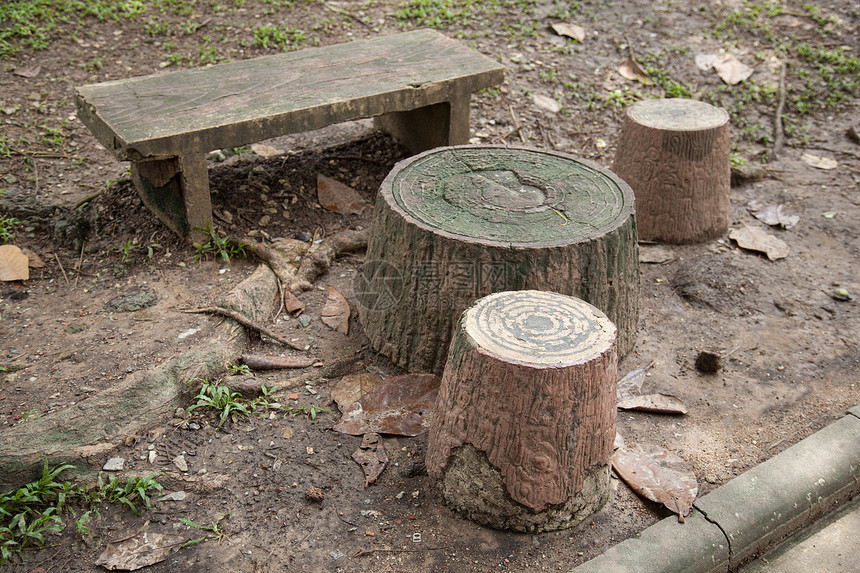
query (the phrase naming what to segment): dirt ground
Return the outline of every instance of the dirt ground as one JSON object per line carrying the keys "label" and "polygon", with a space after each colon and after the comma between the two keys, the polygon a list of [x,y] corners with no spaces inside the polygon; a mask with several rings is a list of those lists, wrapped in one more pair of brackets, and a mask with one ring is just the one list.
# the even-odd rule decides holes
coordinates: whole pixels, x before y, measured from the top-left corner
{"label": "dirt ground", "polygon": [[[185,57],[172,67],[204,63],[194,55],[219,40],[220,58],[253,57],[274,50],[236,41],[262,22],[289,23],[324,45],[419,27],[419,22],[398,18],[399,3],[286,3],[249,1],[227,11],[200,0],[188,14],[167,10],[117,22],[88,20],[85,31],[60,27],[47,50],[24,49],[0,61],[0,118],[8,153],[0,153],[0,216],[22,219],[10,242],[36,252],[46,266],[31,270],[31,280],[0,285],[0,421],[5,427],[27,423],[36,416],[63,416],[63,409],[203,342],[219,320],[181,310],[214,303],[253,271],[258,262],[241,258],[192,262],[197,251],[178,240],[143,207],[126,175],[128,165],[115,160],[74,116],[73,86],[156,72],[170,53]],[[662,444],[691,463],[703,495],[833,421],[860,401],[858,382],[860,314],[856,300],[839,300],[836,289],[860,296],[860,146],[845,130],[860,127],[857,82],[846,98],[830,108],[813,104],[809,113],[785,112],[792,132],[780,157],[765,164],[763,178],[739,180],[732,188],[730,227],[756,226],[786,242],[791,252],[778,262],[741,248],[726,236],[705,244],[667,247],[663,262],[641,264],[641,313],[637,346],[618,366],[621,374],[654,362],[644,389],[675,394],[690,408],[684,417],[619,411],[618,430],[628,441]],[[183,501],[162,501],[139,516],[106,504],[89,524],[92,536],[80,537],[70,516],[65,531],[24,556],[24,571],[98,571],[95,561],[107,544],[141,529],[201,538],[178,517],[206,525],[223,517],[224,537],[180,549],[151,571],[565,571],[670,514],[614,479],[606,508],[574,529],[534,536],[491,530],[452,515],[422,467],[427,438],[384,437],[390,463],[377,484],[365,488],[361,468],[349,458],[361,440],[330,430],[339,417],[324,412],[315,419],[273,408],[219,429],[202,412],[165,419],[116,446],[128,475],[159,474],[166,492],[186,491]],[[732,9],[748,10],[752,2],[680,3],[633,1],[565,3],[567,14],[555,3],[511,3],[488,20],[445,21],[439,29],[507,65],[507,76],[502,88],[473,96],[473,143],[505,143],[567,152],[611,166],[625,103],[661,94],[661,88],[625,80],[614,70],[633,50],[637,57],[660,54],[662,68],[703,99],[724,105],[733,112],[733,161],[757,166],[769,153],[779,77],[777,42],[754,27],[739,27],[734,38],[716,37],[712,32]],[[372,212],[344,217],[321,208],[316,201],[316,177],[319,172],[353,187],[372,205],[380,182],[406,151],[364,121],[266,142],[288,153],[265,159],[247,150],[209,166],[216,222],[225,233],[269,237],[326,236],[339,230],[370,226]],[[373,352],[354,317],[347,337],[319,321],[328,284],[338,289],[356,310],[352,284],[364,253],[344,256],[301,297],[309,323],[282,313],[269,326],[312,347],[309,353],[327,363],[355,355],[355,372],[402,373]],[[860,56],[860,16],[850,1],[833,0],[813,16],[800,2],[783,2],[784,13],[770,20],[777,37]],[[722,48],[756,66],[752,81],[773,89],[757,101],[746,92],[726,90],[716,73],[695,68],[694,56]],[[285,390],[273,399],[285,405],[336,409],[329,396],[337,378],[292,384],[302,370],[258,374]],[[751,200],[781,204],[800,221],[789,230],[767,227],[748,212]],[[161,37],[147,32],[146,16],[166,25],[197,22],[194,32]],[[588,34],[581,44],[558,36],[548,26],[564,20],[581,24]],[[724,355],[722,370],[704,375],[693,364],[703,349]],[[797,110],[803,80],[790,74],[786,89],[790,110]],[[550,112],[535,105],[534,93],[562,100],[562,111]],[[834,169],[817,169],[801,158],[804,153],[837,160]],[[254,337],[251,350],[282,354],[284,347]],[[309,501],[304,493],[313,487],[323,490],[322,502]],[[189,470],[181,472],[172,460],[183,451]],[[63,143],[51,142],[46,126],[57,126]],[[41,65],[32,78],[14,73]]]}

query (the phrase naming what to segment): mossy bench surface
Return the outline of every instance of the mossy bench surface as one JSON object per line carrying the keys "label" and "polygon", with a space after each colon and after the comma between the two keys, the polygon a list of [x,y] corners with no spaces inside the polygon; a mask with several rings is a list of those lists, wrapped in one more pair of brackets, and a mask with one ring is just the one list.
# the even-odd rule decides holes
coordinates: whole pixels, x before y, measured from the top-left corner
{"label": "mossy bench surface", "polygon": [[77,88],[75,96],[79,117],[101,143],[121,160],[132,160],[131,175],[144,203],[170,228],[184,237],[211,222],[211,203],[205,154],[215,149],[235,147],[283,135],[307,131],[350,120],[374,117],[378,126],[384,128],[415,153],[439,146],[468,143],[471,93],[502,82],[505,73],[502,65],[435,31],[419,30],[400,34],[181,71],[101,83]]}
{"label": "mossy bench surface", "polygon": [[82,86],[75,91],[81,121],[90,127],[97,139],[120,159],[133,160],[207,152],[217,148],[237,146],[285,134],[306,131],[349,120],[414,109],[451,101],[453,91],[466,95],[502,81],[503,68],[498,63],[432,30],[417,31],[200,68]]}

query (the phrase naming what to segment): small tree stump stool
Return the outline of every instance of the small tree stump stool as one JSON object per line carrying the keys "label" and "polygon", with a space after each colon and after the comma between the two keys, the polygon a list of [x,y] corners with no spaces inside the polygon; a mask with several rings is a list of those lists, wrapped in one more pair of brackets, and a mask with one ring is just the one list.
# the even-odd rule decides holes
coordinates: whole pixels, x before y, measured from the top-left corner
{"label": "small tree stump stool", "polygon": [[702,102],[684,99],[656,99],[638,102],[628,109],[621,131],[613,167],[613,171],[633,188],[636,198],[637,223],[639,239],[681,244],[707,241],[725,233],[728,228],[730,185],[730,147],[729,114],[724,110]]}
{"label": "small tree stump stool", "polygon": [[608,498],[610,458],[615,435],[617,363],[615,327],[602,311],[579,299],[542,291],[518,291],[493,294],[479,300],[462,315],[453,338],[431,424],[426,462],[429,474],[438,481],[447,503],[476,522],[496,528],[534,532],[571,527],[601,508]]}
{"label": "small tree stump stool", "polygon": [[407,370],[443,373],[453,329],[461,313],[480,297],[496,292],[530,289],[556,292],[582,298],[604,311],[619,329],[618,351],[623,356],[634,345],[639,312],[638,252],[632,191],[624,182],[600,167],[567,155],[537,150],[494,146],[457,146],[434,149],[399,163],[382,183],[375,211],[365,264],[354,283],[361,323],[374,348]]}

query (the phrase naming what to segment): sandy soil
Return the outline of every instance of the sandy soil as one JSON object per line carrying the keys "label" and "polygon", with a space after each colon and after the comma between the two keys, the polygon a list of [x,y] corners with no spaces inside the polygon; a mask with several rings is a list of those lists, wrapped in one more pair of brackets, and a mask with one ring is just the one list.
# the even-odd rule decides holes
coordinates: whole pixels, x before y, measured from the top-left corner
{"label": "sandy soil", "polygon": [[[782,204],[801,219],[791,230],[766,229],[789,245],[790,255],[776,262],[740,248],[726,236],[707,244],[668,247],[664,262],[641,264],[642,310],[637,345],[618,367],[622,373],[654,363],[644,389],[675,394],[687,403],[689,414],[677,417],[619,411],[618,428],[627,440],[660,444],[689,461],[703,494],[814,432],[858,403],[858,303],[833,298],[836,287],[860,295],[860,146],[845,134],[860,112],[856,91],[841,107],[792,118],[804,136],[790,138],[781,159],[768,163],[764,179],[740,181],[731,191],[731,228],[745,224],[765,228],[746,208],[751,199]],[[124,457],[128,476],[159,472],[166,491],[186,491],[184,501],[162,501],[141,516],[104,504],[88,538],[77,536],[72,522],[43,549],[26,553],[26,567],[47,571],[97,571],[95,561],[107,544],[144,528],[196,538],[204,534],[178,521],[182,517],[207,525],[223,517],[224,538],[180,549],[151,571],[478,571],[567,570],[670,514],[615,480],[607,508],[574,529],[535,536],[485,529],[448,511],[422,467],[427,438],[384,438],[391,461],[378,483],[366,488],[360,467],[349,458],[361,439],[330,431],[338,416],[324,412],[315,419],[271,408],[220,429],[201,412],[162,420],[120,443],[112,455]],[[205,341],[218,319],[180,311],[215,302],[255,269],[253,259],[192,261],[195,251],[176,239],[142,206],[125,174],[127,167],[104,151],[79,121],[71,119],[60,150],[40,142],[0,158],[6,193],[0,196],[0,215],[26,219],[12,243],[32,249],[46,264],[26,281],[0,285],[0,421],[6,426],[25,424],[35,416],[62,416],[65,408]],[[528,21],[538,21],[536,36],[517,37],[512,30],[525,24],[520,11],[505,7],[489,27],[477,22],[448,24],[440,29],[506,64],[509,74],[502,88],[473,98],[473,142],[513,144],[564,151],[611,166],[623,111],[607,94],[659,95],[659,87],[637,86],[614,71],[633,45],[637,56],[683,45],[687,52],[668,52],[666,69],[704,94],[725,94],[718,76],[695,69],[693,56],[725,45],[706,33],[735,2],[718,3],[714,12],[662,2],[587,3],[568,18],[585,26],[589,34],[583,45],[567,41],[550,30],[554,6],[540,4]],[[362,122],[267,142],[290,153],[266,159],[247,152],[210,167],[217,222],[226,233],[289,237],[369,226],[373,214],[342,216],[321,209],[315,200],[317,172],[349,184],[372,204],[380,182],[406,151]],[[66,29],[46,51],[24,50],[2,62],[0,89],[5,108],[20,107],[4,117],[3,132],[11,141],[32,140],[36,124],[73,117],[72,88],[83,83],[153,73],[165,58],[164,42],[174,41],[176,53],[189,53],[206,44],[201,33],[150,38],[139,19],[126,22],[96,22],[75,41]],[[190,16],[161,13],[160,22],[203,21],[213,37],[227,37],[262,21],[290,19],[324,44],[404,30],[393,3],[337,4],[352,16],[306,4],[266,15],[271,4],[248,2],[241,11],[217,12],[206,2]],[[303,296],[308,325],[283,313],[269,326],[311,345],[313,355],[327,362],[357,355],[354,371],[401,373],[371,349],[354,319],[348,336],[333,331],[318,319],[330,284],[355,307],[353,280],[364,259],[361,253],[343,257]],[[858,50],[857,15],[846,1],[827,4],[842,22],[824,39],[800,9],[775,21],[780,35]],[[276,401],[294,407],[316,405],[335,411],[329,394],[337,379],[318,379],[296,386],[289,379],[304,372],[264,373],[268,385],[285,388]],[[776,102],[772,99],[747,105],[735,133],[736,155],[756,164],[771,144],[746,132],[751,125],[768,132]],[[717,374],[698,373],[693,362],[703,349],[725,356]],[[530,95],[559,93],[566,106],[559,114],[538,109]],[[752,61],[760,38],[740,33],[733,52]],[[778,69],[767,58],[756,67],[755,82],[778,85]],[[801,160],[803,152],[838,160],[836,169],[820,170]],[[225,44],[226,57],[248,57],[272,51]],[[118,304],[150,292],[148,307],[128,311]],[[282,353],[283,347],[254,337],[253,351]],[[39,63],[42,71],[30,79],[13,74],[14,70]],[[104,187],[106,178],[117,181],[78,210],[76,204]],[[322,502],[309,501],[304,493],[312,486],[323,490]],[[180,472],[172,460],[183,451],[189,471]],[[513,118],[525,127],[518,138]],[[98,56],[102,67],[85,66]]]}

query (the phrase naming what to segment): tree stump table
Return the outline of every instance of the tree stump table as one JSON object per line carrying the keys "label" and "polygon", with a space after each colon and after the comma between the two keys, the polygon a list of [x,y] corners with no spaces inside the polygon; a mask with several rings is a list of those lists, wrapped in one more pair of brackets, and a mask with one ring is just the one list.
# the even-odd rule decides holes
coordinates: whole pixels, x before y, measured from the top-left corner
{"label": "tree stump table", "polygon": [[454,327],[461,313],[477,299],[495,292],[530,289],[556,292],[581,298],[603,310],[618,327],[618,352],[623,356],[635,343],[639,309],[638,250],[632,191],[621,179],[595,165],[563,154],[530,149],[489,146],[455,146],[434,149],[400,162],[383,182],[378,196],[365,263],[354,283],[360,321],[374,348],[407,370],[442,373]]}
{"label": "tree stump table", "polygon": [[702,102],[684,99],[655,99],[638,102],[628,109],[618,142],[613,171],[633,188],[636,198],[636,213],[639,239],[675,243],[693,243],[706,241],[724,234],[728,228],[730,185],[730,147],[729,114],[724,110]]}
{"label": "tree stump table", "polygon": [[608,498],[610,458],[615,435],[617,363],[616,328],[603,312],[579,299],[544,291],[525,291],[496,293],[480,299],[462,315],[452,341],[438,397],[432,415],[426,460],[427,472],[440,483],[445,502],[474,521],[496,528],[533,532],[571,527],[601,508]]}

